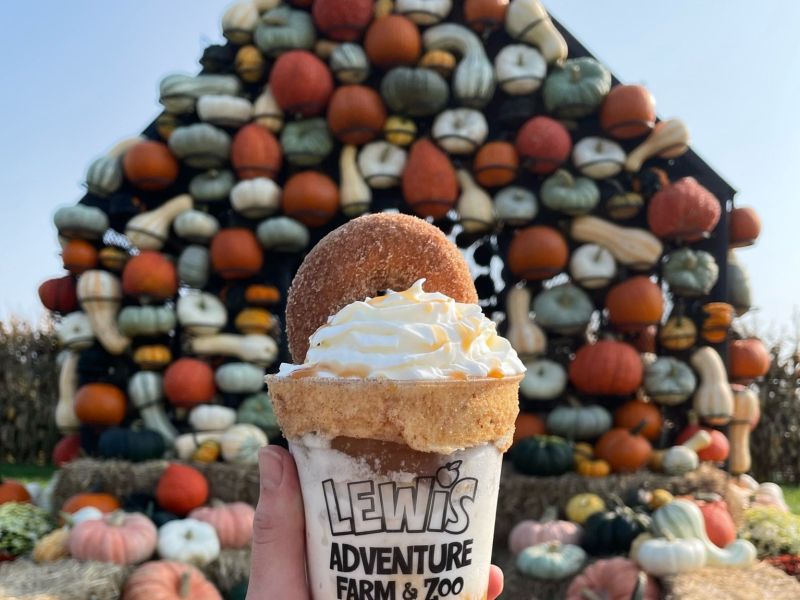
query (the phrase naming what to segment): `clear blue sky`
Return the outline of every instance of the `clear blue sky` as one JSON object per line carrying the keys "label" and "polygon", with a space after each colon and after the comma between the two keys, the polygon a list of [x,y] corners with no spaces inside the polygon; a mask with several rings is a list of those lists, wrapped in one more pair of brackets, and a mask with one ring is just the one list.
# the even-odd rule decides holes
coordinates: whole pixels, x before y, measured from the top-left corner
{"label": "clear blue sky", "polygon": [[[38,0],[5,0],[0,3],[2,74],[0,145],[0,248],[0,321],[13,314],[36,320],[42,313],[35,291],[40,281],[61,272],[52,214],[56,207],[74,202],[80,197],[86,165],[118,139],[135,134],[158,113],[157,84],[161,77],[173,71],[195,72],[203,46],[220,38],[218,22],[227,0]],[[743,0],[675,0],[669,3],[634,0],[549,0],[547,8],[624,81],[645,83],[654,93],[661,117],[680,116],[690,125],[695,149],[739,190],[738,203],[756,206],[766,229],[757,247],[739,252],[752,275],[760,325],[791,325],[794,308],[800,304],[800,209],[798,169],[800,162],[800,124],[798,120],[800,45],[800,2],[765,0],[757,5]]]}

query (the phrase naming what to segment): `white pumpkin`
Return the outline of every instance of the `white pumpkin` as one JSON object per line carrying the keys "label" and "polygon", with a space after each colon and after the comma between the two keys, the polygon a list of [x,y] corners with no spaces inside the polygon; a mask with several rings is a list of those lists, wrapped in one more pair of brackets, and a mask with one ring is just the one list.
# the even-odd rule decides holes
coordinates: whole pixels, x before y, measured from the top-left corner
{"label": "white pumpkin", "polygon": [[197,114],[200,120],[223,127],[238,128],[250,121],[253,111],[253,107],[249,100],[237,96],[225,95],[206,95],[199,98],[196,105]]}
{"label": "white pumpkin", "polygon": [[574,147],[572,157],[574,165],[583,175],[596,179],[604,179],[615,176],[622,171],[627,156],[621,145],[614,141],[599,137],[586,137],[577,142]]}
{"label": "white pumpkin", "polygon": [[263,91],[255,100],[253,106],[253,121],[273,133],[278,133],[282,129],[284,122],[284,114],[271,92],[268,85]]}
{"label": "white pumpkin", "polygon": [[537,49],[525,44],[511,44],[502,48],[495,58],[494,65],[496,78],[503,91],[510,95],[526,95],[535,92],[541,85],[547,73],[547,64],[541,53]]}
{"label": "white pumpkin", "polygon": [[488,125],[485,117],[482,112],[469,108],[459,108],[442,111],[433,122],[432,136],[439,146],[451,154],[461,155],[473,153],[485,140],[488,134]]}
{"label": "white pumpkin", "polygon": [[545,401],[555,399],[563,393],[567,384],[567,373],[563,366],[556,362],[548,359],[540,359],[524,363],[527,369],[523,379],[520,384],[520,393],[525,399]]}
{"label": "white pumpkin", "polygon": [[78,524],[85,521],[102,519],[104,517],[104,513],[99,509],[93,506],[86,506],[68,515],[62,512],[63,517],[69,526],[73,527]]}
{"label": "white pumpkin", "polygon": [[173,228],[178,236],[191,242],[198,243],[208,243],[219,230],[219,221],[212,215],[195,209],[180,213],[173,223]]}
{"label": "white pumpkin", "polygon": [[365,145],[359,153],[357,161],[359,170],[367,184],[373,189],[383,189],[395,186],[399,184],[406,163],[407,155],[406,151],[400,147],[385,141],[375,141]]}
{"label": "white pumpkin", "polygon": [[671,539],[653,538],[645,541],[638,545],[636,556],[633,557],[645,572],[657,577],[671,576],[693,571],[704,567],[706,563],[706,548],[699,539]]}
{"label": "white pumpkin", "polygon": [[81,350],[90,347],[94,341],[94,333],[88,315],[81,311],[75,311],[63,317],[56,327],[58,337],[65,349],[72,350]]}
{"label": "white pumpkin", "polygon": [[214,527],[208,523],[194,519],[188,518],[166,522],[158,531],[157,551],[160,557],[167,560],[172,560],[192,564],[198,567],[204,567],[216,559],[220,553],[220,542]]}
{"label": "white pumpkin", "polygon": [[514,226],[519,226],[524,225],[533,220],[538,212],[538,204],[536,196],[532,191],[518,186],[508,186],[497,192],[494,197],[495,211],[495,215],[499,222]]}
{"label": "white pumpkin", "polygon": [[181,326],[190,333],[196,335],[212,335],[218,332],[227,323],[227,311],[223,302],[213,294],[206,292],[193,291],[178,298],[176,309],[177,319]]}
{"label": "white pumpkin", "polygon": [[194,430],[202,432],[209,431],[224,431],[236,422],[236,411],[229,407],[218,405],[202,404],[193,408],[189,415],[188,421]]}
{"label": "white pumpkin", "polygon": [[253,32],[259,20],[259,11],[255,4],[252,0],[243,0],[232,5],[224,12],[222,19],[222,31],[224,36],[233,43],[237,45],[243,45],[248,43],[252,40]]}
{"label": "white pumpkin", "polygon": [[257,463],[259,449],[268,444],[268,439],[264,431],[255,425],[247,424],[237,424],[227,429],[220,439],[221,453],[224,461],[236,464],[250,464]]}
{"label": "white pumpkin", "polygon": [[682,475],[697,469],[699,465],[699,459],[697,453],[690,448],[680,445],[669,447],[663,455],[662,467],[665,473],[672,475]]}
{"label": "white pumpkin", "polygon": [[405,16],[418,25],[430,25],[441,22],[450,12],[452,8],[452,0],[397,0],[395,3],[395,12]]}
{"label": "white pumpkin", "polygon": [[607,286],[617,273],[617,264],[611,252],[598,244],[585,244],[573,251],[570,259],[569,268],[572,279],[578,284],[587,289],[597,289]]}
{"label": "white pumpkin", "polygon": [[230,201],[234,210],[245,217],[254,219],[268,216],[276,212],[280,206],[281,189],[273,180],[262,177],[243,180],[237,183],[233,188],[230,195]]}
{"label": "white pumpkin", "polygon": [[277,216],[266,220],[259,224],[256,234],[264,249],[283,252],[299,252],[309,245],[310,235],[308,228],[298,221],[289,217]]}

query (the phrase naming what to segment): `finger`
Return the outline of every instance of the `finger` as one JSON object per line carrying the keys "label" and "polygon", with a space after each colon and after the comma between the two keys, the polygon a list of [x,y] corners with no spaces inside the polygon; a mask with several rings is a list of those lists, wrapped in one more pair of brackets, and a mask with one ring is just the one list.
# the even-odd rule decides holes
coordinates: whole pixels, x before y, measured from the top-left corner
{"label": "finger", "polygon": [[295,463],[288,451],[277,446],[271,445],[261,449],[259,453],[260,481],[260,494],[254,520],[250,576],[247,600],[273,600],[279,598],[287,600],[308,600],[309,594],[307,586],[305,564],[305,536],[302,497]]}
{"label": "finger", "polygon": [[489,583],[487,597],[488,600],[494,600],[502,593],[504,585],[504,576],[502,570],[498,567],[494,565],[490,565]]}

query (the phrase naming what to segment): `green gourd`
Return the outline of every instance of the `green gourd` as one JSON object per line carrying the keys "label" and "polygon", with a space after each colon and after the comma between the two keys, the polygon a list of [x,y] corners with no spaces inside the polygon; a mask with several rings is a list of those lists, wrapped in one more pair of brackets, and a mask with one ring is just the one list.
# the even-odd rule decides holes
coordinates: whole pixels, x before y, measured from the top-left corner
{"label": "green gourd", "polygon": [[195,123],[187,126],[176,128],[169,139],[168,144],[171,151],[188,166],[200,169],[212,169],[222,167],[227,161],[230,154],[231,140],[229,135],[224,131],[207,123]]}
{"label": "green gourd", "polygon": [[537,295],[533,302],[533,309],[535,313],[536,322],[546,329],[564,335],[574,335],[585,329],[594,311],[594,304],[586,293],[580,288],[572,284],[568,283],[544,290]]}
{"label": "green gourd", "polygon": [[227,393],[240,394],[250,394],[255,393],[261,390],[264,384],[264,369],[252,364],[241,362],[233,362],[222,365],[215,371],[215,381],[220,390]]}
{"label": "green gourd", "polygon": [[211,170],[194,176],[189,183],[189,193],[196,202],[216,202],[227,200],[236,180],[231,170]]}
{"label": "green gourd", "polygon": [[257,426],[266,432],[269,438],[277,437],[280,433],[280,429],[274,412],[269,394],[266,392],[260,392],[246,398],[241,404],[237,411],[237,422],[251,424]]}
{"label": "green gourd", "polygon": [[679,296],[694,297],[706,295],[710,292],[718,279],[719,271],[718,266],[714,258],[710,253],[700,250],[694,250],[690,248],[682,248],[668,253],[663,268],[663,276],[673,292]]}
{"label": "green gourd", "polygon": [[30,503],[8,502],[0,505],[0,557],[7,555],[15,557],[25,554],[33,549],[38,539],[54,529],[54,524],[49,514],[44,510]]}
{"label": "green gourd", "polygon": [[283,52],[293,49],[311,49],[316,41],[316,32],[309,12],[301,10],[295,10],[286,5],[280,5],[264,13],[255,29],[253,38],[255,43],[262,52],[270,57],[276,57]]}
{"label": "green gourd", "polygon": [[539,579],[552,580],[560,580],[575,574],[583,567],[587,557],[586,552],[579,546],[571,544],[563,544],[559,542],[549,542],[531,546],[525,549],[517,556],[516,565],[519,571],[526,575]]}
{"label": "green gourd", "polygon": [[204,74],[194,76],[183,74],[172,74],[163,78],[160,83],[160,101],[168,113],[175,115],[190,113],[195,110],[196,100],[203,95],[238,95],[241,90],[241,81],[234,75]]}
{"label": "green gourd", "polygon": [[86,180],[87,187],[91,193],[101,197],[106,197],[117,191],[121,185],[123,180],[123,172],[121,162],[118,156],[110,156],[106,155],[95,159],[90,165],[87,171]]}
{"label": "green gourd", "polygon": [[446,106],[449,96],[449,86],[442,76],[435,71],[424,68],[396,67],[386,74],[381,82],[380,93],[387,105],[393,112],[412,117],[423,117],[430,116],[439,112]]}
{"label": "green gourd", "polygon": [[321,118],[314,118],[297,121],[291,121],[286,124],[281,134],[280,143],[284,156],[289,163],[296,166],[314,166],[319,164],[332,152],[334,143],[325,119]]}
{"label": "green gourd", "polygon": [[568,171],[564,169],[560,169],[545,180],[540,189],[540,197],[544,205],[552,210],[574,216],[588,213],[600,202],[600,192],[598,187],[593,179],[581,176],[575,177]]}
{"label": "green gourd", "polygon": [[101,457],[109,459],[114,458],[138,462],[162,458],[166,449],[164,437],[158,432],[148,429],[131,429],[115,427],[106,430],[101,433],[98,443],[98,450]]}
{"label": "green gourd", "polygon": [[570,406],[559,406],[549,413],[547,420],[547,431],[571,440],[587,440],[597,438],[611,428],[612,420],[611,415],[607,409],[597,404],[583,406],[574,399],[570,399]]}
{"label": "green gourd", "polygon": [[620,554],[627,554],[635,538],[649,529],[650,523],[650,517],[623,505],[619,505],[611,510],[598,512],[590,516],[584,524],[583,548],[591,555],[596,556]]}
{"label": "green gourd", "polygon": [[175,428],[167,417],[163,407],[164,394],[163,389],[163,378],[161,374],[151,371],[138,371],[130,379],[128,385],[128,396],[139,411],[141,418],[148,429],[158,432],[164,439],[170,446],[178,435]]}
{"label": "green gourd", "polygon": [[611,75],[607,68],[591,57],[581,57],[567,60],[562,67],[552,70],[546,79],[543,88],[543,96],[546,109],[551,113],[560,118],[572,119],[584,117],[596,111],[611,88]]}
{"label": "green gourd", "polygon": [[517,470],[524,474],[539,476],[559,476],[572,469],[574,465],[573,453],[570,444],[562,437],[537,435],[521,439],[511,450],[511,459]]}
{"label": "green gourd", "polygon": [[59,208],[54,215],[54,223],[60,235],[70,238],[95,239],[100,239],[109,227],[108,217],[101,209],[81,204]]}
{"label": "green gourd", "polygon": [[162,306],[126,306],[120,312],[117,319],[119,330],[129,337],[146,336],[157,336],[167,334],[176,327],[176,318],[174,308],[164,305]]}
{"label": "green gourd", "polygon": [[646,392],[656,403],[667,405],[677,405],[688,399],[696,389],[697,379],[691,368],[684,362],[673,357],[659,357],[645,365],[644,387]]}

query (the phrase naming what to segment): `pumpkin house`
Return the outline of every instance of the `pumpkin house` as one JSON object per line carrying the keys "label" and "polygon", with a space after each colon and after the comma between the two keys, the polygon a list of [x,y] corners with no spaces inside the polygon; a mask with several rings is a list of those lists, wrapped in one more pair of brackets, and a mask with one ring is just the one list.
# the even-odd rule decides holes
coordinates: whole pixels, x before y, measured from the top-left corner
{"label": "pumpkin house", "polygon": [[[511,342],[527,366],[514,445],[504,468],[497,529],[498,554],[517,521],[539,517],[547,504],[565,511],[578,492],[622,498],[629,506],[601,507],[605,522],[579,524],[585,537],[539,536],[541,527],[511,534],[517,551],[529,547],[519,540],[583,544],[582,553],[569,549],[575,569],[545,576],[533,554],[506,571],[531,575],[518,586],[579,598],[584,587],[603,595],[612,584],[602,559],[580,574],[587,555],[628,554],[647,570],[658,550],[651,545],[630,553],[636,535],[651,530],[652,494],[726,493],[727,478],[749,470],[748,435],[757,418],[751,389],[770,364],[760,341],[734,338],[732,321],[751,307],[749,283],[734,254],[755,241],[761,226],[753,209],[735,206],[735,191],[690,147],[690,124],[657,118],[656,100],[644,86],[621,83],[535,0],[434,2],[423,12],[413,0],[289,2],[239,1],[223,17],[225,44],[206,47],[197,73],[164,76],[159,88],[163,112],[136,138],[123,141],[88,165],[86,196],[56,214],[65,271],[40,286],[41,302],[55,314],[68,359],[62,363],[56,419],[65,439],[58,460],[63,465],[80,455],[100,460],[79,462],[101,481],[105,458],[137,463],[166,456],[193,465],[191,473],[168,471],[152,482],[156,505],[182,516],[207,502],[195,473],[216,474],[227,465],[249,479],[246,501],[256,500],[255,448],[264,443],[283,443],[262,379],[289,357],[283,325],[287,290],[304,254],[332,229],[366,212],[398,211],[426,218],[452,238],[470,262],[482,308]],[[645,587],[642,597],[657,598],[658,566],[642,584],[632,560],[618,558],[620,578]],[[192,478],[198,494],[192,506],[177,506],[169,497],[170,479]],[[57,496],[76,491],[66,466]],[[752,560],[747,547],[729,561],[743,567]],[[679,515],[700,529],[693,504]],[[633,489],[651,494],[650,500],[628,499]],[[705,539],[692,550],[705,558]]]}

